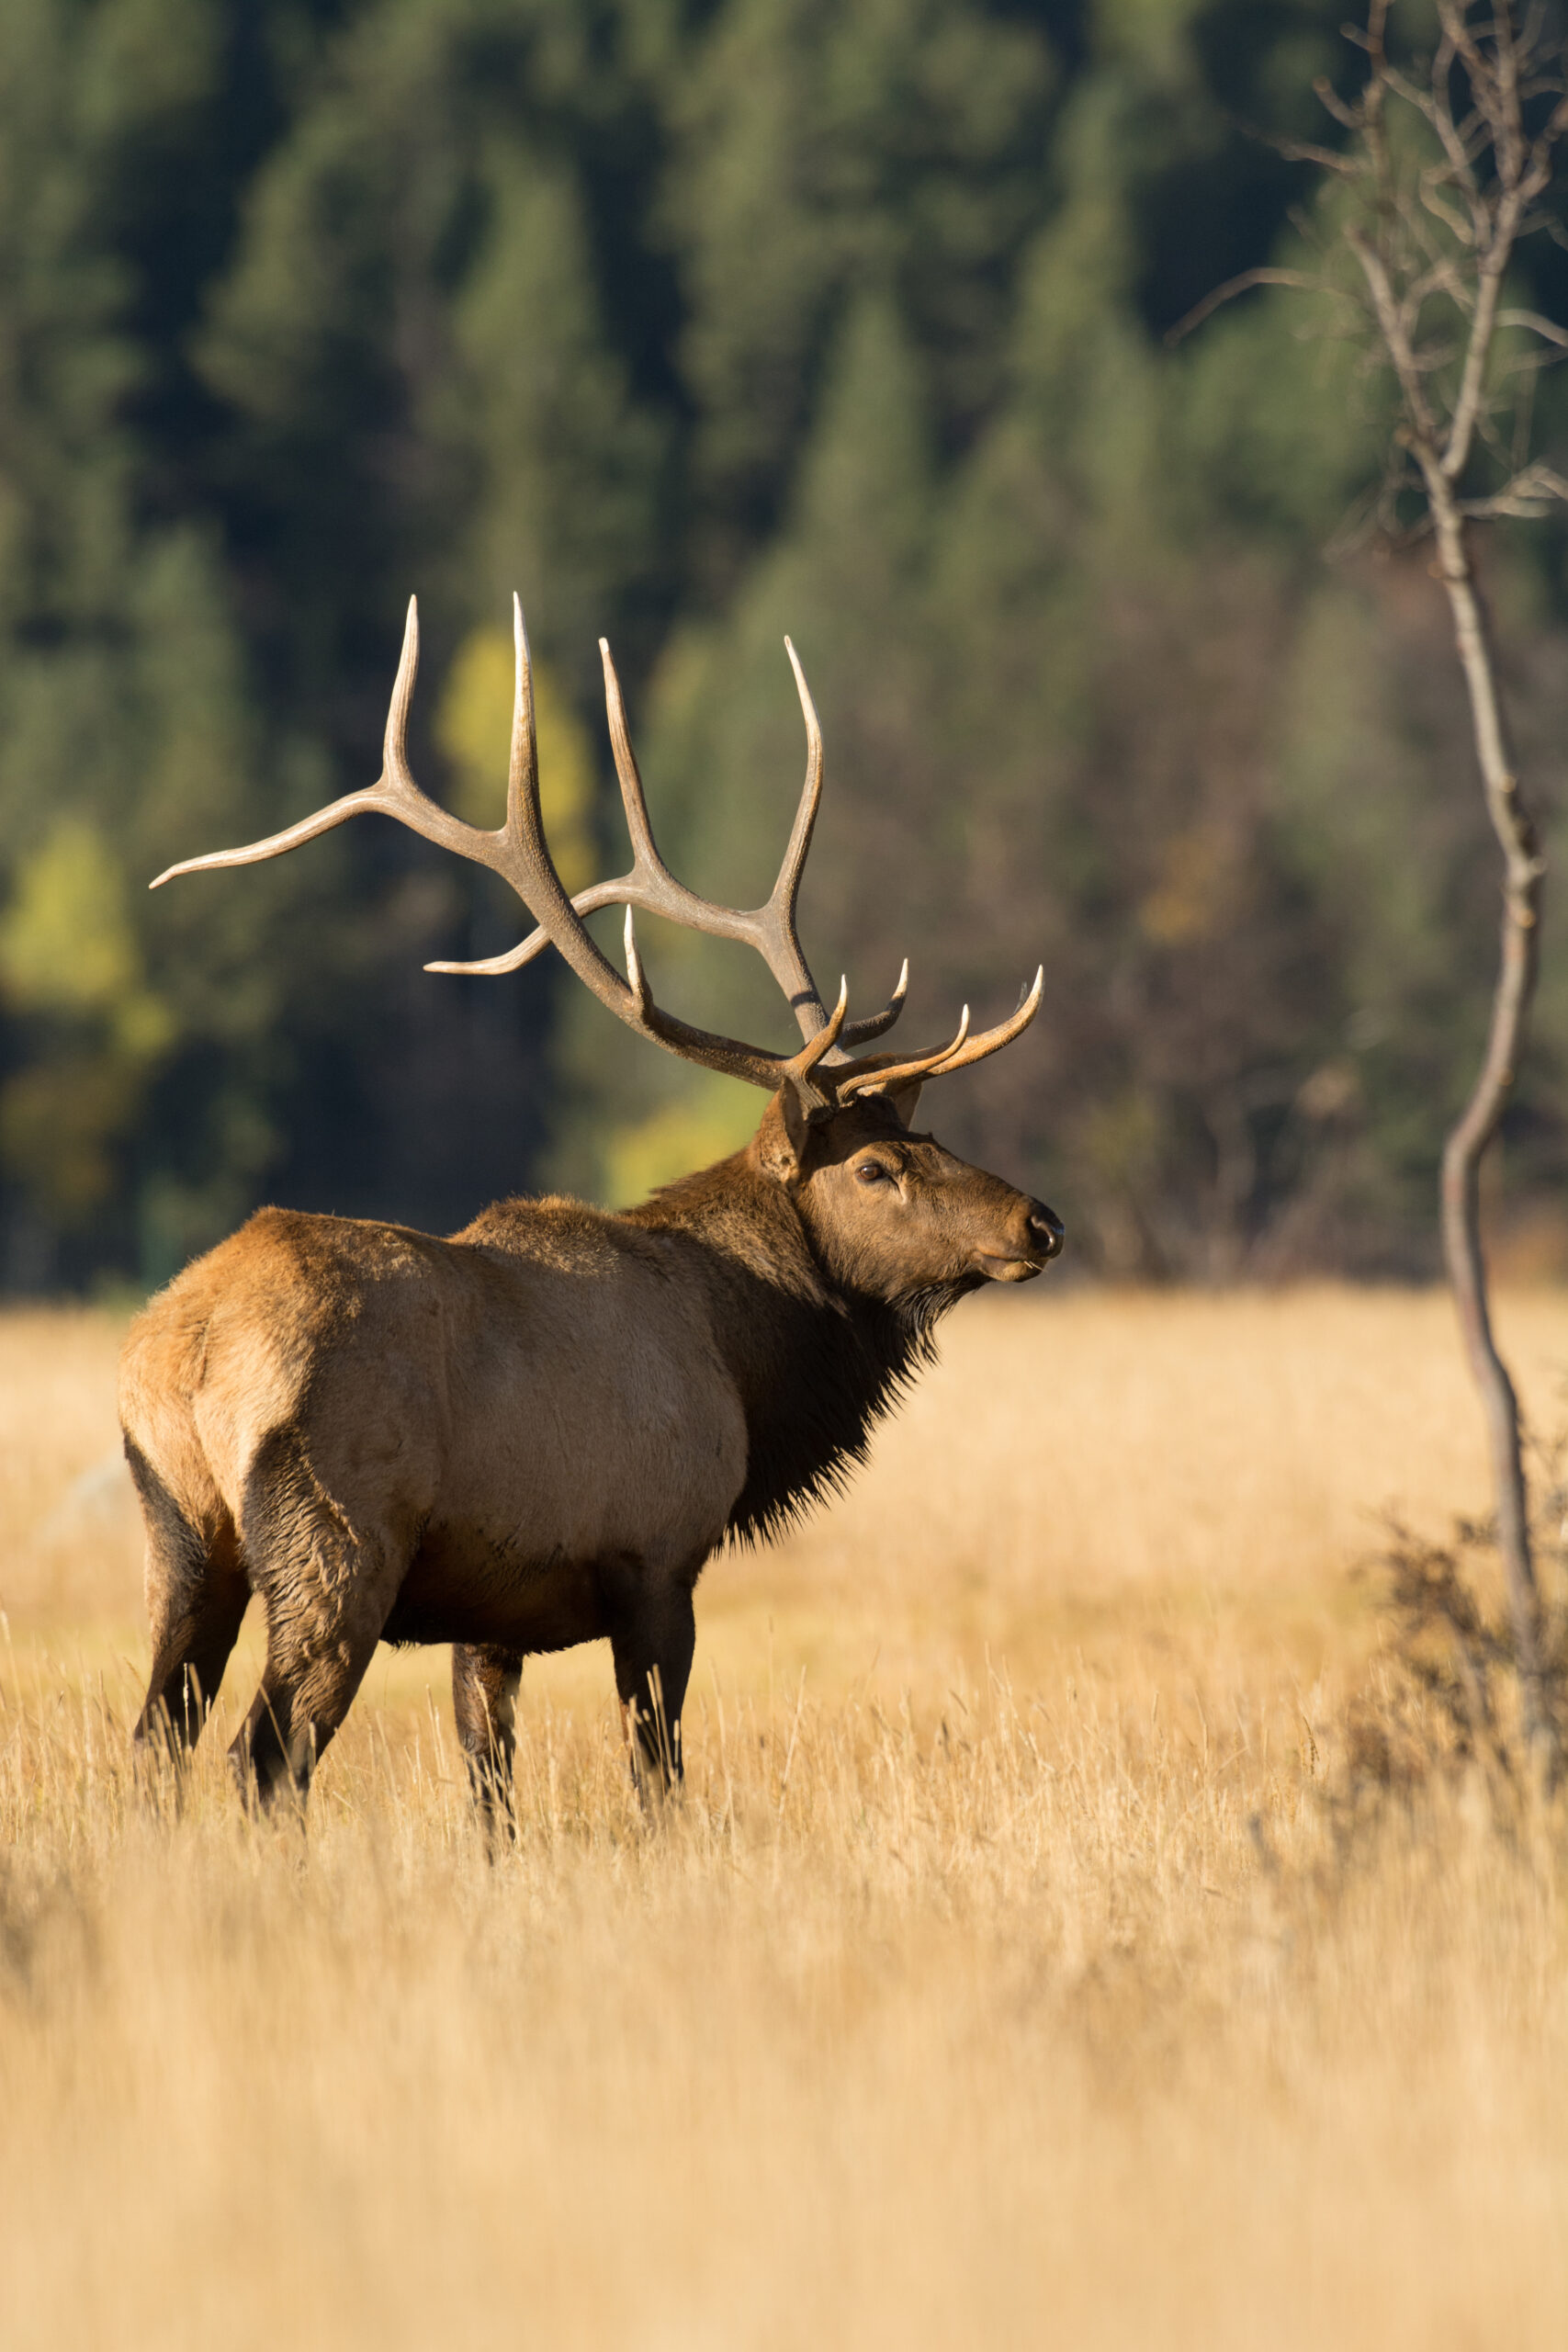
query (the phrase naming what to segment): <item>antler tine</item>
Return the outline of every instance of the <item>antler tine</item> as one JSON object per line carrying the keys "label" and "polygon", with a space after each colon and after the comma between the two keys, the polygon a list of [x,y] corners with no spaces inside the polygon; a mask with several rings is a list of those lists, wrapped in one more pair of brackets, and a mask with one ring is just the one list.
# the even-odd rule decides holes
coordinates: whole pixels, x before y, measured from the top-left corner
{"label": "antler tine", "polygon": [[807,736],[807,763],[803,788],[793,828],[770,901],[786,910],[792,929],[798,889],[820,804],[824,769],[821,730],[815,705],[791,638],[786,634],[784,642],[795,678]]}
{"label": "antler tine", "polygon": [[520,841],[533,834],[543,848],[542,811],[538,801],[537,754],[530,649],[519,595],[513,593],[514,695],[509,756],[506,831]]}
{"label": "antler tine", "polygon": [[691,897],[669,872],[655,845],[640,774],[629,735],[621,689],[608,640],[601,637],[599,644],[604,673],[607,717],[613,752],[633,855],[633,873],[648,883],[663,884],[675,898]]}
{"label": "antler tine", "polygon": [[417,596],[411,594],[405,616],[405,628],[384,730],[382,783],[419,793],[408,767],[406,754],[407,719],[418,671],[420,644]]}
{"label": "antler tine", "polygon": [[818,1032],[789,1062],[786,1074],[809,1114],[821,1114],[834,1108],[839,1098],[831,1077],[825,1086],[811,1077],[818,1065],[829,1056],[844,1031],[848,1001],[848,978],[841,978],[839,995],[833,1011]]}
{"label": "antler tine", "polygon": [[636,943],[634,909],[628,904],[625,910],[624,945],[629,984],[636,999],[639,1016],[646,1022],[655,1010],[650,989],[642,966]]}
{"label": "antler tine", "polygon": [[321,835],[360,812],[391,815],[427,839],[477,862],[499,867],[499,836],[481,832],[448,814],[421,792],[408,770],[405,748],[406,719],[420,658],[417,598],[410,597],[402,645],[384,735],[382,775],[375,786],[345,796],[282,831],[243,847],[210,854],[177,863],[160,874],[149,887],[154,888],[185,874],[240,866],[278,856]]}
{"label": "antler tine", "polygon": [[[549,931],[538,926],[517,946],[490,958],[468,960],[431,960],[422,967],[428,973],[455,976],[491,977],[511,973],[533,961],[553,943]],[[619,901],[615,895],[598,890],[580,894],[570,902],[580,915]]]}
{"label": "antler tine", "polygon": [[839,1040],[840,1047],[847,1049],[867,1043],[886,1032],[897,1020],[903,1009],[908,984],[908,960],[904,958],[898,980],[886,1007],[879,1013],[846,1023]]}
{"label": "antler tine", "polygon": [[1021,992],[1014,1012],[994,1027],[967,1041],[960,1049],[944,1057],[932,1074],[944,1075],[989,1057],[1018,1037],[1032,1021],[1043,998],[1043,967],[1040,966],[1032,985]]}
{"label": "antler tine", "polygon": [[[520,600],[514,593],[514,701],[509,760],[506,833],[521,841],[532,828],[547,860],[543,837],[542,811],[538,809],[536,735],[533,700],[531,662]],[[434,960],[423,965],[424,971],[445,975],[495,976],[522,967],[551,943],[551,933],[540,925],[516,948],[491,958],[468,961]]]}
{"label": "antler tine", "polygon": [[958,1032],[951,1042],[930,1055],[914,1057],[908,1061],[849,1072],[839,1083],[839,1099],[846,1102],[866,1092],[884,1092],[889,1086],[947,1074],[990,1056],[1016,1038],[1033,1019],[1043,996],[1043,967],[1039,967],[1032,987],[1021,993],[1015,1012],[993,1028],[968,1039],[969,1008],[965,1005]]}
{"label": "antler tine", "polygon": [[[784,642],[796,686],[807,740],[806,774],[791,832],[765,911],[770,967],[790,998],[804,1035],[809,1041],[828,1018],[799,941],[796,918],[798,892],[820,805],[824,773],[822,736],[817,711],[792,639],[786,634]],[[844,1057],[841,1041],[835,1052],[836,1060]]]}
{"label": "antler tine", "polygon": [[852,1070],[841,1083],[840,1092],[844,1100],[852,1099],[858,1093],[881,1091],[888,1084],[932,1075],[948,1057],[958,1051],[967,1037],[970,1021],[970,1007],[964,1005],[958,1027],[953,1038],[927,1053],[912,1057],[903,1063],[892,1063],[863,1074]]}

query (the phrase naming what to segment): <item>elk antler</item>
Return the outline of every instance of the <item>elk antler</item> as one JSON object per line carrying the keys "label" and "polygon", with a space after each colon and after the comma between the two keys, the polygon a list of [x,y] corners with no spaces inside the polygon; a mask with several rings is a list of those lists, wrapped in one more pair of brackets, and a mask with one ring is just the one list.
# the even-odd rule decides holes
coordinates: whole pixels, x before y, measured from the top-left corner
{"label": "elk antler", "polygon": [[946,1045],[901,1063],[893,1056],[874,1057],[853,1067],[837,1082],[836,1092],[840,1102],[865,1093],[878,1093],[898,1085],[944,1075],[986,1057],[1010,1043],[1032,1023],[1043,998],[1043,974],[1041,966],[1031,987],[1021,992],[1018,1007],[1004,1022],[973,1038],[968,1036],[970,1008],[964,1004],[955,1036]]}
{"label": "elk antler", "polygon": [[[717,905],[691,892],[671,874],[655,843],[640,775],[629,737],[621,689],[607,640],[600,639],[609,729],[634,862],[628,873],[577,893],[570,903],[579,917],[616,903],[659,914],[682,926],[751,945],[760,953],[796,1014],[804,1037],[810,1043],[829,1018],[799,944],[795,917],[798,891],[820,801],[823,768],[820,728],[795,648],[785,639],[807,732],[807,763],[801,798],[774,888],[761,907],[747,910]],[[543,922],[515,948],[483,961],[434,963],[425,968],[445,973],[491,976],[519,969],[554,942],[552,932]],[[901,1011],[908,984],[907,961],[890,1003],[882,1013],[845,1025],[838,1045],[841,1051],[886,1033]]]}
{"label": "elk antler", "polygon": [[[585,984],[626,1025],[680,1057],[773,1091],[791,1085],[808,1114],[821,1114],[842,1102],[917,1078],[940,1075],[997,1051],[1032,1020],[1043,992],[1043,970],[1010,1021],[967,1043],[968,1008],[952,1042],[901,1064],[888,1056],[855,1065],[848,1050],[885,1033],[899,1016],[908,988],[907,960],[889,1004],[878,1014],[848,1023],[846,983],[831,1013],[827,1012],[800,946],[795,918],[799,885],[820,801],[823,755],[819,725],[794,645],[785,640],[808,735],[807,774],[792,831],[773,891],[761,907],[742,910],[701,899],[672,876],[657,850],[608,643],[601,639],[610,732],[634,860],[627,874],[568,897],[545,839],[539,795],[530,659],[520,604],[514,595],[514,699],[506,820],[494,832],[471,826],[439,808],[416,785],[406,761],[406,724],[420,654],[417,600],[411,598],[384,738],[382,774],[374,787],[347,795],[285,831],[244,847],[183,861],[157,876],[152,888],[182,874],[245,865],[282,854],[360,813],[387,813],[433,842],[497,874],[514,889],[538,926],[515,949],[481,962],[433,962],[434,972],[490,975],[515,970],[553,944]],[[657,1006],[637,950],[633,910],[641,908],[688,928],[750,944],[760,954],[795,1011],[805,1044],[790,1057],[693,1026]],[[587,930],[582,916],[616,902],[626,906],[626,979],[615,970]]]}

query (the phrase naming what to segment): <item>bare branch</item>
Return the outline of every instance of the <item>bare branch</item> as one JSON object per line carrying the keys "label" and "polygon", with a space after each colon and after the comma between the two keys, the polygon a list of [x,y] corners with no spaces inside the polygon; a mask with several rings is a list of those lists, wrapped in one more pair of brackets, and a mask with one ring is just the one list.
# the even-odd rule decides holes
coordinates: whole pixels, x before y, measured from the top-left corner
{"label": "bare branch", "polygon": [[1458,503],[1458,513],[1473,519],[1493,519],[1503,516],[1535,520],[1548,513],[1555,503],[1568,503],[1568,481],[1541,460],[1522,469],[1498,491],[1484,498]]}
{"label": "bare branch", "polygon": [[1313,163],[1322,169],[1348,176],[1358,176],[1366,167],[1356,158],[1307,141],[1280,137],[1269,142],[1275,152],[1287,161]]}
{"label": "bare branch", "polygon": [[1360,265],[1367,280],[1378,325],[1403,391],[1411,427],[1422,442],[1429,446],[1435,441],[1435,426],[1421,379],[1421,371],[1407,334],[1402,306],[1396,298],[1386,266],[1357,226],[1347,230],[1347,241]]}
{"label": "bare branch", "polygon": [[1286,269],[1260,267],[1247,270],[1213,290],[1169,330],[1165,339],[1168,345],[1175,346],[1224,303],[1255,288],[1270,285],[1292,287],[1298,289],[1334,292],[1342,290],[1309,273]]}
{"label": "bare branch", "polygon": [[1535,333],[1568,352],[1568,332],[1536,311],[1517,309],[1500,310],[1496,323],[1505,326],[1517,326]]}
{"label": "bare branch", "polygon": [[1427,210],[1443,224],[1461,245],[1472,245],[1477,240],[1473,219],[1468,222],[1458,211],[1442,200],[1438,191],[1449,175],[1430,172],[1421,175],[1420,187],[1421,201]]}
{"label": "bare branch", "polygon": [[1314,94],[1328,113],[1344,128],[1353,132],[1359,132],[1362,127],[1359,110],[1341,100],[1326,76],[1317,76],[1314,84]]}

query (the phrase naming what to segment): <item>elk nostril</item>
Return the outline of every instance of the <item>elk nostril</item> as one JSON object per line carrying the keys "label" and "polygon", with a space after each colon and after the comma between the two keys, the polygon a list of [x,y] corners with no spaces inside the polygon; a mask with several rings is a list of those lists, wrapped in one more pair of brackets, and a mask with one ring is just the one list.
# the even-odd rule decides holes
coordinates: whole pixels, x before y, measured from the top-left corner
{"label": "elk nostril", "polygon": [[1065,1228],[1053,1211],[1043,1205],[1036,1205],[1031,1211],[1028,1221],[1031,1232],[1048,1257],[1060,1253],[1065,1238]]}

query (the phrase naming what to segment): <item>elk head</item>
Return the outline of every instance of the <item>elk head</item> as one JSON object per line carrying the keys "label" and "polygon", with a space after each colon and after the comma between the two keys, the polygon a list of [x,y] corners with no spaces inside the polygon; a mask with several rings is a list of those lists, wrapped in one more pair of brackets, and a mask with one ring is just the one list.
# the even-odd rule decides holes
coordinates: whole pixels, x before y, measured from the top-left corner
{"label": "elk head", "polygon": [[[700,899],[671,876],[656,847],[609,644],[601,639],[610,733],[633,855],[629,871],[569,897],[543,835],[529,654],[520,604],[514,596],[514,699],[506,821],[491,832],[454,818],[421,791],[408,766],[404,738],[419,654],[417,601],[412,598],[386,728],[381,778],[264,841],[174,865],[152,887],[182,874],[244,865],[284,854],[359,813],[382,813],[510,883],[537,925],[514,949],[488,960],[431,963],[431,972],[494,976],[521,968],[552,943],[588,987],[626,1025],[680,1057],[764,1088],[773,1099],[750,1148],[752,1165],[790,1190],[829,1269],[851,1285],[891,1299],[902,1285],[953,1295],[987,1280],[1027,1280],[1061,1250],[1062,1227],[1050,1210],[955,1159],[908,1126],[922,1084],[996,1053],[1027,1027],[1042,1002],[1043,968],[1007,1021],[972,1037],[967,1005],[951,1039],[921,1054],[854,1056],[896,1023],[907,995],[908,962],[885,1009],[851,1023],[844,981],[829,1012],[799,946],[795,902],[823,788],[822,742],[817,715],[793,644],[784,639],[807,729],[806,780],[783,862],[768,900],[747,910]],[[637,909],[757,950],[794,1010],[804,1044],[788,1057],[690,1025],[656,1005],[637,951],[633,917]],[[596,909],[625,906],[626,978],[606,959],[581,920]],[[911,1261],[909,1235],[919,1227],[919,1246]]]}
{"label": "elk head", "polygon": [[908,1123],[919,1088],[909,1088],[901,1101],[872,1096],[852,1101],[812,1125],[793,1115],[787,1089],[774,1097],[750,1150],[753,1162],[790,1191],[818,1261],[838,1289],[884,1301],[921,1324],[963,1295],[991,1281],[1021,1282],[1039,1274],[1063,1247],[1063,1226],[1048,1207],[951,1154],[931,1135],[912,1132]]}

